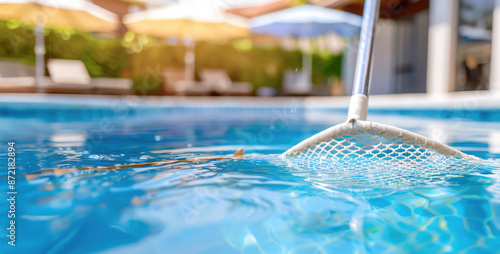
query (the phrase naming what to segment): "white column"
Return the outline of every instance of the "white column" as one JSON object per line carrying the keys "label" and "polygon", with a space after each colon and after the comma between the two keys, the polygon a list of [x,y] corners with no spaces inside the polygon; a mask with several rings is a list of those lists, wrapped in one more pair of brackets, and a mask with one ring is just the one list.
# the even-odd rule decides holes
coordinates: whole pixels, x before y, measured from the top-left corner
{"label": "white column", "polygon": [[195,41],[190,38],[184,38],[183,41],[184,44],[186,49],[184,57],[185,67],[185,80],[188,81],[194,81],[195,79]]}
{"label": "white column", "polygon": [[492,40],[491,64],[490,71],[490,90],[496,93],[500,93],[500,34],[500,0],[495,0],[495,8],[493,14]]}
{"label": "white column", "polygon": [[44,31],[43,21],[39,21],[35,27],[34,31],[36,38],[36,43],[34,49],[36,57],[35,80],[36,80],[37,92],[44,92],[45,86],[45,64],[44,60],[45,54],[45,41],[44,34],[43,29]]}
{"label": "white column", "polygon": [[300,42],[301,46],[302,54],[302,65],[301,78],[300,82],[301,82],[300,86],[304,91],[305,92],[309,92],[312,88],[312,52],[312,48],[310,39],[305,37],[306,38],[301,38]]}
{"label": "white column", "polygon": [[428,50],[427,81],[427,93],[434,95],[443,95],[455,89],[456,63],[456,57],[458,14],[459,9],[458,6],[459,1],[455,0],[430,0],[429,13],[429,27]]}

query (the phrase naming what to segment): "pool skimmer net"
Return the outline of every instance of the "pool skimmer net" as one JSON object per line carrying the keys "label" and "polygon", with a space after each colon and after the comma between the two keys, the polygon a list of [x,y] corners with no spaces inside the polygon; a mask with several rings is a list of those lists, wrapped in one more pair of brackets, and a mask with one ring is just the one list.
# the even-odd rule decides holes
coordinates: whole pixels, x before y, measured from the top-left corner
{"label": "pool skimmer net", "polygon": [[305,140],[286,151],[281,157],[288,158],[296,158],[328,162],[342,165],[349,168],[360,169],[386,169],[395,167],[399,169],[420,169],[424,168],[439,174],[443,168],[458,171],[474,169],[482,160],[474,156],[468,155],[444,144],[406,130],[383,124],[366,121],[371,69],[372,65],[371,60],[374,30],[379,13],[380,0],[367,0],[364,5],[363,18],[357,57],[355,78],[353,92],[350,102],[347,122],[339,124],[323,131]]}

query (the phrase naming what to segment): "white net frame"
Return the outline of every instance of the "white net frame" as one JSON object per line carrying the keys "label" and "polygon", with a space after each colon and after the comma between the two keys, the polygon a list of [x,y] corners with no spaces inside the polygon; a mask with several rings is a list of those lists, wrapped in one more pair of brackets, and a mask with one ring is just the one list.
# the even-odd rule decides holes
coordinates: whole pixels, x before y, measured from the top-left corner
{"label": "white net frame", "polygon": [[301,142],[284,153],[282,157],[288,159],[288,165],[306,172],[321,172],[323,180],[339,186],[388,187],[396,187],[417,185],[444,180],[444,176],[455,175],[469,172],[479,166],[482,160],[474,156],[468,155],[454,148],[412,132],[395,127],[378,123],[366,121],[354,121],[340,124],[325,130]]}
{"label": "white net frame", "polygon": [[441,160],[445,157],[475,161],[480,161],[480,159],[474,156],[468,155],[454,148],[412,132],[395,127],[378,123],[367,121],[353,121],[343,123],[332,127],[321,132],[305,140],[291,148],[281,156],[286,157],[315,158],[339,160],[343,162],[365,160],[374,160],[393,161],[415,163],[422,163],[431,161],[437,157]]}

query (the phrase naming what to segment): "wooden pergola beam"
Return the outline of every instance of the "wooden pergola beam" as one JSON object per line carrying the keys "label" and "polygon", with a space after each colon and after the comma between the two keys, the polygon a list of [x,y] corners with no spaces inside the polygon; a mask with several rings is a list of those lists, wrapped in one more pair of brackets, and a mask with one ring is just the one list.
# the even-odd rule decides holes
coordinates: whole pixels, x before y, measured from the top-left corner
{"label": "wooden pergola beam", "polygon": [[[387,19],[398,19],[405,16],[428,9],[429,7],[429,0],[382,0],[381,3],[380,14],[380,18]],[[324,7],[333,8],[360,15],[362,15],[363,11],[364,0],[312,0],[312,4]]]}

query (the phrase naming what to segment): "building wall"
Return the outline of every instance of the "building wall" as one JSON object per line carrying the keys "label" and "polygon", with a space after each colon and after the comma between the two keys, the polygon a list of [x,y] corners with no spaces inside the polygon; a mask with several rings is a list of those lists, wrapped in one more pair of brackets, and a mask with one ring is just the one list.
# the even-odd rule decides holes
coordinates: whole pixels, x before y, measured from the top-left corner
{"label": "building wall", "polygon": [[[373,56],[374,61],[370,94],[420,93],[426,93],[428,32],[429,18],[428,11],[422,11],[396,20],[380,19],[378,23],[374,41]],[[350,95],[353,86],[357,47],[350,46],[344,51],[343,74],[346,95]]]}
{"label": "building wall", "polygon": [[404,18],[398,19],[396,23],[397,29],[395,36],[396,49],[394,88],[394,93],[423,93],[426,91],[427,59],[428,31],[429,21],[428,11],[422,11]]}
{"label": "building wall", "polygon": [[370,94],[390,94],[394,92],[394,69],[396,53],[396,47],[394,38],[397,30],[396,21],[392,20],[379,20],[378,24],[376,28],[376,33],[373,48],[373,57],[374,65],[373,63],[372,81],[370,90]]}
{"label": "building wall", "polygon": [[[396,52],[395,51],[395,40],[396,26],[395,21],[382,19],[378,21],[376,29],[373,50],[373,68],[371,80],[370,94],[390,94],[394,92],[394,86],[393,82],[394,78],[394,69]],[[342,72],[342,78],[344,85],[345,95],[351,95],[352,92],[356,65],[357,48],[359,37],[355,37],[344,50]]]}

